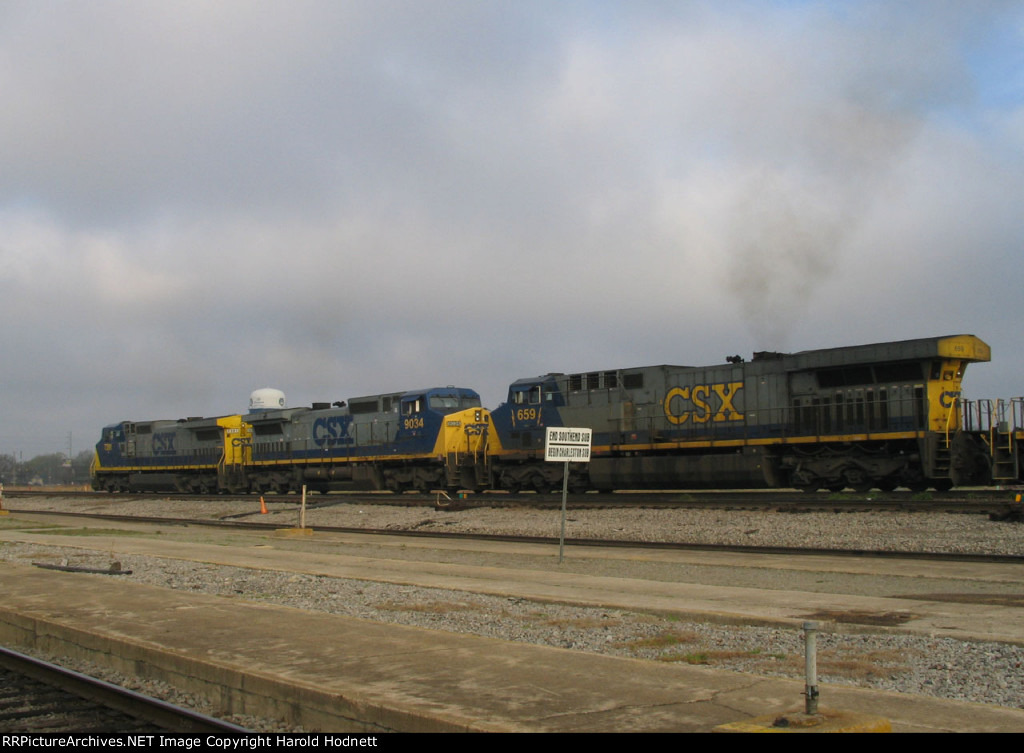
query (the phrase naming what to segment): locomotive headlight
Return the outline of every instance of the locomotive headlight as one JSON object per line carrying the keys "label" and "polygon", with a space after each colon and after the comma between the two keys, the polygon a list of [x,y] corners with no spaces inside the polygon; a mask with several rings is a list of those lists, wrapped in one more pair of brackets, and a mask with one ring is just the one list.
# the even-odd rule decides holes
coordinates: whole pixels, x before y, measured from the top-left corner
{"label": "locomotive headlight", "polygon": [[482,419],[482,411],[478,409],[478,410],[475,411],[474,421],[479,423]]}

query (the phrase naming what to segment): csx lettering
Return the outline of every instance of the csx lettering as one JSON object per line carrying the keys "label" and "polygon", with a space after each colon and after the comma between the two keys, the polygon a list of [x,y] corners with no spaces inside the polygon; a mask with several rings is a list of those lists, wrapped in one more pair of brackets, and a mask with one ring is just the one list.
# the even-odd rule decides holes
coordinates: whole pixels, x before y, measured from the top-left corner
{"label": "csx lettering", "polygon": [[950,408],[961,395],[961,391],[947,391],[942,393],[939,400],[940,404],[943,408]]}
{"label": "csx lettering", "polygon": [[175,437],[175,433],[160,433],[153,435],[153,451],[154,455],[171,455],[175,454],[175,448],[174,443]]}
{"label": "csx lettering", "polygon": [[743,381],[737,382],[695,385],[691,387],[677,387],[670,389],[664,401],[664,411],[669,421],[674,424],[682,424],[688,421],[698,423],[743,420],[743,414],[735,408],[734,402],[739,391],[743,389]]}
{"label": "csx lettering", "polygon": [[312,432],[314,442],[321,447],[347,443],[351,443],[352,439],[347,436],[351,416],[330,416],[317,418],[313,423]]}

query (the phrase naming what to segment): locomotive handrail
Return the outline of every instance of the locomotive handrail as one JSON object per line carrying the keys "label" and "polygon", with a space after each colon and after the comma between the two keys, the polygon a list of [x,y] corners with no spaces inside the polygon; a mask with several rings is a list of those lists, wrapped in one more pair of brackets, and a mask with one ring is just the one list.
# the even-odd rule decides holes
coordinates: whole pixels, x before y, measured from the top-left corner
{"label": "locomotive handrail", "polygon": [[947,413],[945,431],[945,445],[947,449],[951,446],[950,431],[950,427],[953,421],[953,416],[960,416],[960,410],[958,406],[959,398],[954,398],[954,403],[950,407]]}
{"label": "locomotive handrail", "polygon": [[1017,431],[1024,428],[1024,397],[1015,397],[1010,399],[1011,405],[1011,414],[1013,417],[1013,425],[1010,427],[1012,431]]}

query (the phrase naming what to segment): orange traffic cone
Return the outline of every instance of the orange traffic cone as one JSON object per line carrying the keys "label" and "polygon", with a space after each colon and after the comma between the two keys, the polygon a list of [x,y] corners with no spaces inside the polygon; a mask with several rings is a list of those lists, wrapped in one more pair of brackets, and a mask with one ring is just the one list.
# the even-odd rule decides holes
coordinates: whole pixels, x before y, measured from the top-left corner
{"label": "orange traffic cone", "polygon": [[267,514],[268,512],[264,499],[264,498],[261,494],[260,501],[260,505],[261,509],[260,512],[262,514]]}

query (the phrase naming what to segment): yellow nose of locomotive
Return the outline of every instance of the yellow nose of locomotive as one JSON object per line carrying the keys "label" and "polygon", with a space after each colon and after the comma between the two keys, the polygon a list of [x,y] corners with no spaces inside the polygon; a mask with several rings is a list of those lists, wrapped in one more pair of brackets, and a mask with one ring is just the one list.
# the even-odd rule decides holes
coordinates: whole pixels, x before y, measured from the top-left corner
{"label": "yellow nose of locomotive", "polygon": [[490,487],[490,455],[493,451],[492,442],[496,443],[497,439],[489,410],[476,407],[449,414],[443,419],[443,428],[438,439],[437,454],[444,457],[448,477],[451,485],[477,490]]}
{"label": "yellow nose of locomotive", "polygon": [[486,455],[490,440],[494,435],[490,413],[487,409],[476,407],[449,414],[444,418],[443,429],[439,438],[440,453],[448,457],[455,456],[461,458],[468,455]]}

